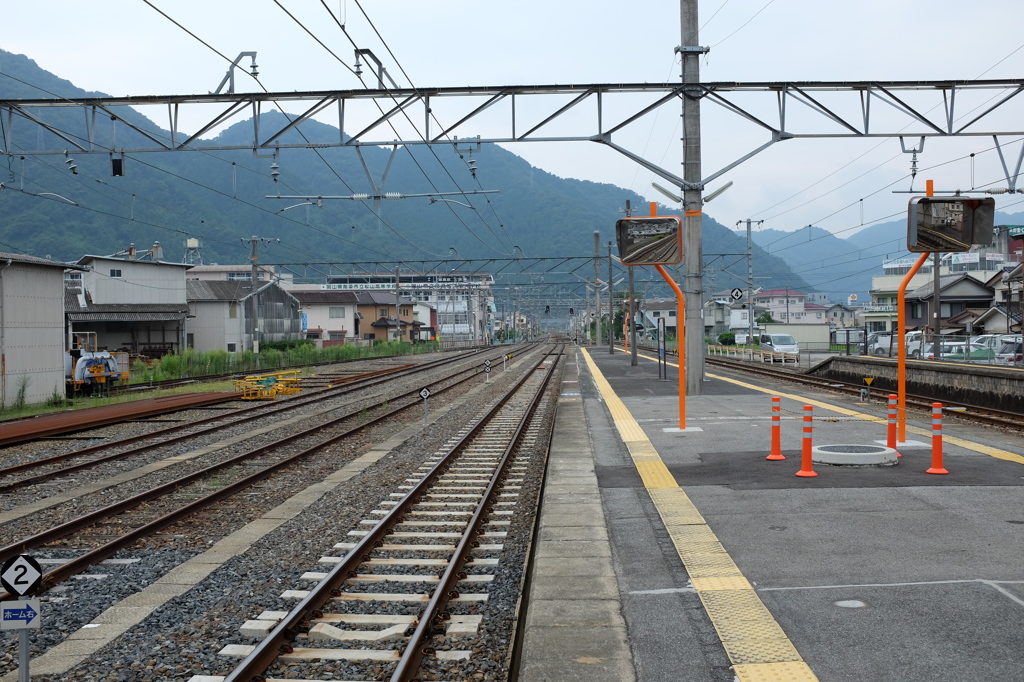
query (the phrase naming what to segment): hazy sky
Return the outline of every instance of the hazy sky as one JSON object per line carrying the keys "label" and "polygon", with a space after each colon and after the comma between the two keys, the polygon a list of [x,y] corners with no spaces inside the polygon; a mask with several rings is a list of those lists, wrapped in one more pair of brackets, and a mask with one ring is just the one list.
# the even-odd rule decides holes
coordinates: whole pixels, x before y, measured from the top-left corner
{"label": "hazy sky", "polygon": [[[380,56],[400,86],[409,82],[387,54],[389,47],[415,86],[678,81],[680,68],[672,50],[680,44],[679,3],[662,0],[608,1],[363,0],[362,5],[387,47],[352,0],[326,0],[326,5],[345,25],[352,40]],[[701,81],[926,80],[1024,77],[1024,35],[1020,31],[1020,0],[932,1],[868,0],[852,3],[811,0],[701,0],[701,45],[713,47],[701,66]],[[40,66],[86,89],[117,95],[208,93],[216,87],[228,66],[221,58],[141,0],[84,3],[78,0],[8,3],[0,27],[0,48],[32,57]],[[908,194],[891,194],[892,189],[908,189],[910,156],[901,153],[898,139],[825,141],[802,140],[782,142],[709,185],[711,190],[731,179],[735,186],[707,206],[705,212],[728,226],[748,217],[765,220],[764,227],[792,231],[811,223],[842,234],[905,209]],[[232,58],[242,51],[257,51],[261,83],[271,91],[361,88],[355,77],[295,23],[273,0],[150,1],[220,52]],[[513,145],[510,150],[555,175],[612,183],[664,201],[649,185],[656,177],[610,149],[593,143]],[[1004,184],[991,138],[930,139],[919,161],[923,170],[914,187],[931,177],[942,190]],[[764,133],[707,102],[702,107],[704,176],[768,140]],[[675,103],[633,125],[620,139],[647,158],[681,175],[680,108]],[[349,66],[353,60],[352,46],[319,0],[280,1]],[[998,208],[1011,212],[1024,211],[1024,196],[997,196]],[[249,78],[239,76],[237,91],[260,90]],[[483,164],[478,175],[486,187],[488,170]],[[1013,163],[1022,143],[1009,146]],[[1024,128],[1019,115],[1008,130]]]}

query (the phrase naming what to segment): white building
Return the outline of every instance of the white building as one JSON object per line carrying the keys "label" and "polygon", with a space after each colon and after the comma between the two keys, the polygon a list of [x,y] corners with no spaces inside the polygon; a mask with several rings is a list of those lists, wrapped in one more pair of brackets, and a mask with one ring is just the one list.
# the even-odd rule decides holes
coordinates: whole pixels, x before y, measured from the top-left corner
{"label": "white building", "polygon": [[65,303],[69,332],[96,332],[99,349],[116,350],[123,349],[133,353],[158,356],[179,351],[185,342],[188,308],[186,297],[185,272],[193,266],[156,260],[142,260],[109,256],[86,255],[77,262],[85,272],[70,273],[66,281]]}
{"label": "white building", "polygon": [[9,407],[17,401],[21,391],[25,404],[42,403],[55,394],[63,396],[66,346],[64,304],[64,272],[66,268],[80,269],[73,265],[24,255],[0,253],[0,407]]}
{"label": "white building", "polygon": [[[493,322],[493,275],[487,271],[420,272],[401,272],[398,277],[399,294],[404,302],[423,303],[437,311],[436,325],[441,340],[447,343],[481,343],[489,337],[489,330]],[[392,272],[329,276],[326,284],[317,286],[323,290],[394,293],[396,288],[396,274]],[[287,288],[293,291],[310,285],[294,285]]]}

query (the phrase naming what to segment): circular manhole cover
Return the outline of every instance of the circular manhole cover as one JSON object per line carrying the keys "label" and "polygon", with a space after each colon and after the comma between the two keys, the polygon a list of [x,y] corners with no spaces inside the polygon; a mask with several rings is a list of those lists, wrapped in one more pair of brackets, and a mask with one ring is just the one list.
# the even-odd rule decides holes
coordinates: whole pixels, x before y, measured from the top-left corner
{"label": "circular manhole cover", "polygon": [[896,450],[882,446],[854,444],[838,444],[817,446],[812,448],[812,462],[839,466],[891,466],[898,463]]}
{"label": "circular manhole cover", "polygon": [[871,454],[884,453],[888,448],[881,446],[857,445],[828,445],[817,448],[823,452],[838,453],[865,454]]}

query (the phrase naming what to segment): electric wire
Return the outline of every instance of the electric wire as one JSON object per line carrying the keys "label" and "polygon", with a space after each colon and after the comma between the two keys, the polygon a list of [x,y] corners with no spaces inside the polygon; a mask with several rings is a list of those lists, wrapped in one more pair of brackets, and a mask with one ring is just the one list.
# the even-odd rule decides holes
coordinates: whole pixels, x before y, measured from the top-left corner
{"label": "electric wire", "polygon": [[[467,200],[472,207],[473,203],[469,195],[465,194],[458,182],[437,155],[424,134],[420,132],[418,127],[410,118],[403,107],[401,113],[420,139],[425,142],[428,150],[451,180]],[[415,85],[393,52],[363,8],[356,2],[360,10],[384,47],[413,90],[417,90]],[[320,3],[332,18],[339,28],[355,49],[359,49],[358,45],[348,32],[345,26],[337,18],[323,0]],[[510,249],[514,248],[512,240],[489,198],[485,197],[485,201],[490,207],[496,218],[503,233],[508,241]],[[412,152],[407,148],[407,152],[414,163],[435,190],[438,189]],[[448,210],[482,243],[489,248],[498,252],[503,253],[484,242],[473,232],[452,207],[448,206]],[[502,240],[493,230],[490,225],[478,212],[477,216],[500,245]],[[308,33],[312,36],[312,32],[300,22],[280,4],[279,0],[274,1],[281,8]],[[446,134],[449,143],[459,158],[463,158],[455,142]],[[430,111],[431,118],[443,129],[435,115]],[[479,179],[474,176],[477,188],[482,189]],[[382,80],[381,85],[384,90],[388,90],[387,85]],[[362,84],[367,87],[361,76],[357,76]],[[389,126],[397,133],[393,124],[389,122]],[[392,95],[393,102],[398,105],[397,99]],[[383,115],[383,110],[375,100],[377,106]],[[320,40],[313,36],[319,44],[323,44]],[[331,52],[336,59],[340,59]]]}
{"label": "electric wire", "polygon": [[[263,212],[277,216],[284,220],[302,226],[300,222],[263,207],[199,182],[191,178],[177,174],[167,169],[149,163],[138,157],[125,155],[125,158],[130,158],[134,162],[192,184],[207,190],[217,193]],[[305,225],[311,229],[333,238],[373,252],[382,253],[376,249],[358,243],[322,229],[309,225]],[[232,163],[236,166],[266,178],[267,175],[243,165],[235,164],[207,151],[197,147],[191,147],[191,151],[197,151],[209,157],[225,163]],[[18,82],[46,93],[56,98],[71,102],[68,98],[58,95],[43,88],[1,71],[0,74]],[[49,127],[67,136],[84,142],[88,141],[75,133],[52,126]],[[158,137],[168,138],[160,130],[149,132]],[[107,148],[94,142],[93,144],[112,153],[115,149]],[[345,222],[337,215],[324,211],[341,222]],[[192,236],[196,236],[208,239],[207,235],[199,235],[188,233]],[[123,192],[125,192],[105,182],[108,186]],[[298,191],[288,186],[293,191]]]}
{"label": "electric wire", "polygon": [[[361,75],[357,73],[352,69],[331,50],[307,27],[281,4],[279,0],[275,0],[275,4],[283,11],[301,28],[330,54],[354,75],[355,75],[360,82],[365,88],[369,89]],[[407,145],[405,150],[409,155],[410,158],[430,184],[435,191],[439,191],[437,187],[411,151]],[[471,234],[486,247],[501,253],[501,251],[486,243],[476,235],[455,211],[451,206],[447,206],[448,209]],[[431,153],[455,184],[463,194],[463,196],[467,196],[444,165],[429,146],[431,145],[427,145]],[[346,30],[326,5],[324,5],[325,8],[339,26],[343,32],[358,51],[358,46],[348,35]],[[423,141],[426,142],[425,136],[419,134],[418,130],[409,118],[407,113],[403,107],[401,112]],[[487,223],[482,217],[477,215],[496,239],[501,242],[500,238],[496,235]],[[374,102],[383,117],[384,114],[383,109],[375,99]],[[396,135],[397,131],[389,120],[388,124]],[[382,78],[380,85],[387,91],[387,87]],[[392,100],[396,106],[400,106],[396,99],[392,95]],[[509,238],[510,242],[511,245],[511,238]],[[449,202],[442,202],[447,204]],[[506,238],[508,236],[506,231]]]}
{"label": "electric wire", "polygon": [[[367,210],[376,217],[379,222],[401,239],[416,249],[428,255],[434,256],[438,255],[416,244],[400,232],[364,201],[359,201]],[[143,0],[147,4],[191,36],[223,58],[228,59],[219,52],[200,39],[193,33],[153,5],[149,0]],[[312,146],[312,150],[339,181],[351,192],[355,194],[353,190],[321,153],[319,149]],[[291,115],[284,111],[283,107],[275,100],[274,104],[289,123],[293,122]],[[306,143],[310,144],[308,139],[298,126],[294,126],[295,132],[301,136]],[[269,93],[269,91],[256,76],[251,76],[264,92]]]}
{"label": "electric wire", "polygon": [[744,28],[750,23],[769,6],[776,0],[769,0],[766,4],[759,9],[753,16],[724,38],[713,45],[712,47],[716,47],[720,45]]}

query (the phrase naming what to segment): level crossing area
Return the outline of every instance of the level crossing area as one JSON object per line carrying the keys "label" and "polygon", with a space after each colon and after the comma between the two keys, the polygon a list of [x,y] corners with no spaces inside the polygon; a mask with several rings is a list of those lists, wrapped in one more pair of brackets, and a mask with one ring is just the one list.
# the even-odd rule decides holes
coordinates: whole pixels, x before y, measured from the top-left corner
{"label": "level crossing area", "polygon": [[[834,464],[803,461],[804,447],[848,453],[886,451],[890,440],[887,395],[863,398],[761,377],[741,370],[708,365],[701,395],[686,397],[685,428],[680,430],[678,365],[670,358],[668,379],[660,379],[655,356],[641,351],[636,367],[622,350],[591,346],[568,349],[534,549],[519,671],[520,680],[756,681],[793,680],[951,681],[1024,679],[1024,553],[1024,441],[1013,431],[969,423],[945,413],[940,428],[944,474],[933,474],[936,426],[929,408],[908,409],[905,439],[895,444],[899,457]],[[772,458],[773,400],[779,405],[779,458]]]}

